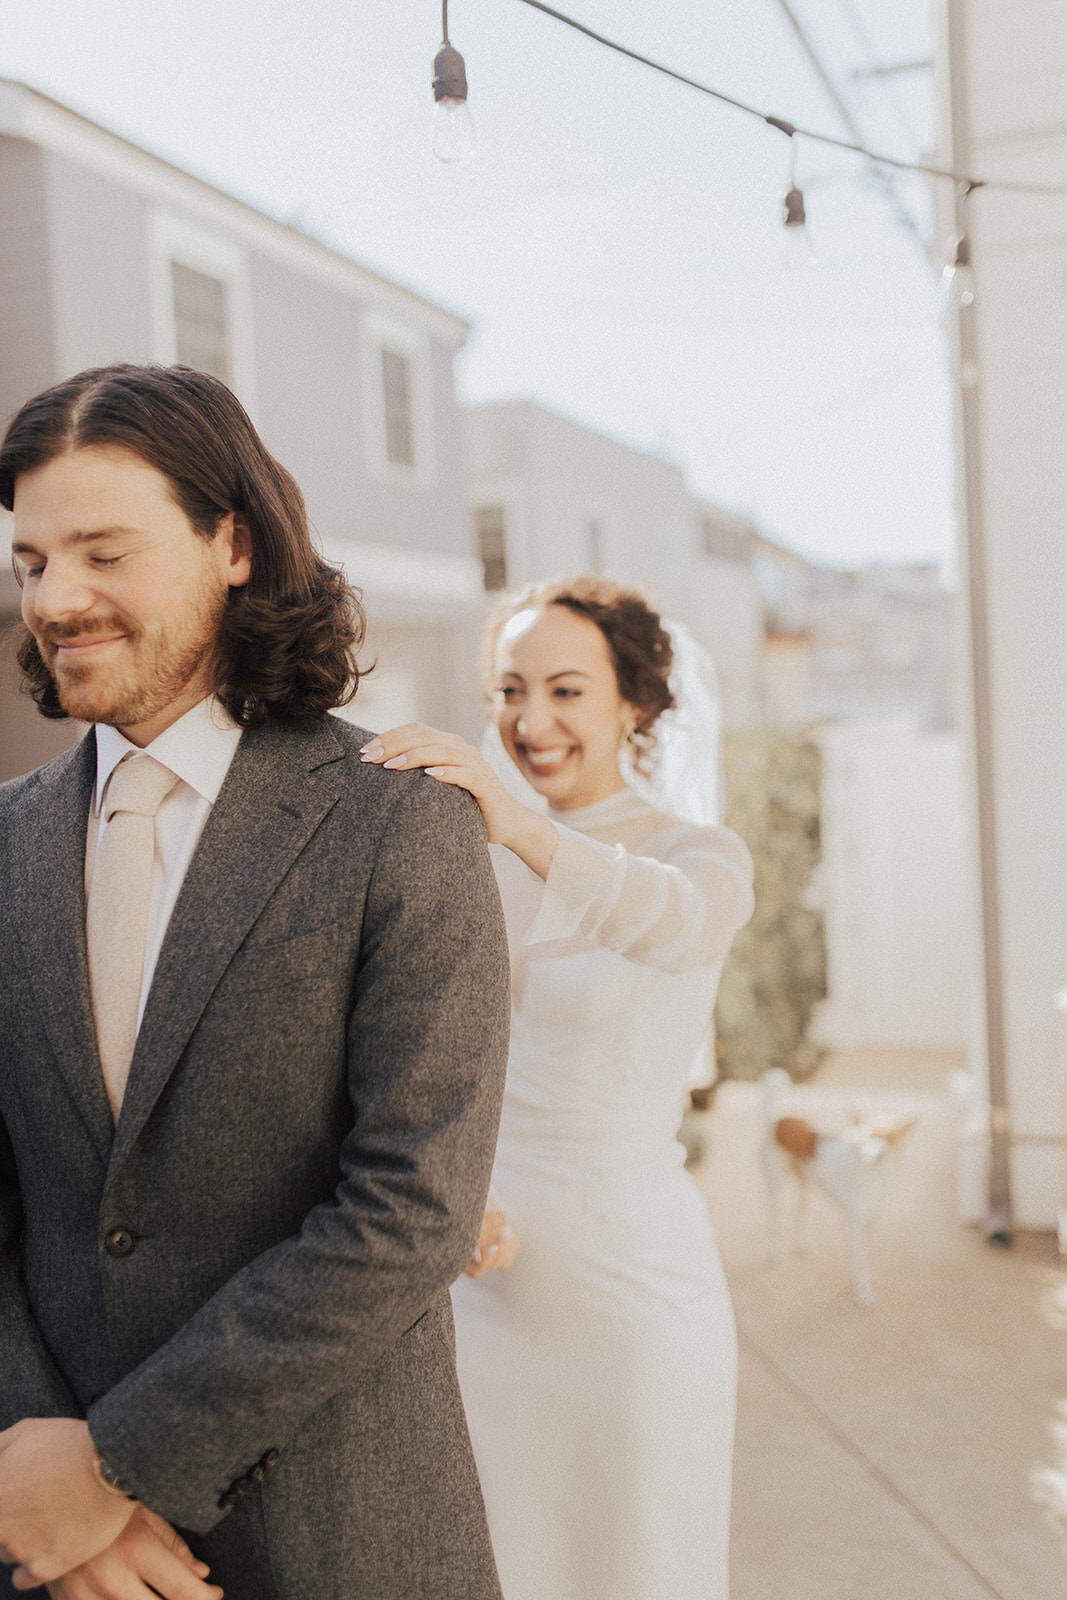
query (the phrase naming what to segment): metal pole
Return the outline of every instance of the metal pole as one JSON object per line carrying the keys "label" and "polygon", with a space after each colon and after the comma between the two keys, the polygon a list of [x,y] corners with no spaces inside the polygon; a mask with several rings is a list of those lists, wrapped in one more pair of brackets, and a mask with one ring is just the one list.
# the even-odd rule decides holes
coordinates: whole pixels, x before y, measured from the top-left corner
{"label": "metal pole", "polygon": [[[995,777],[990,676],[988,597],[982,481],[980,380],[975,302],[959,306],[956,324],[958,395],[959,476],[963,551],[967,584],[970,645],[970,669],[980,888],[984,1019],[988,1073],[990,1160],[986,1238],[1005,1247],[1012,1243],[1011,1174],[1011,1127],[1007,1085],[999,899]],[[969,97],[966,69],[965,0],[945,0],[948,66],[950,157],[954,167],[970,158]],[[967,237],[967,197],[965,187],[956,187],[955,222],[957,236]]]}

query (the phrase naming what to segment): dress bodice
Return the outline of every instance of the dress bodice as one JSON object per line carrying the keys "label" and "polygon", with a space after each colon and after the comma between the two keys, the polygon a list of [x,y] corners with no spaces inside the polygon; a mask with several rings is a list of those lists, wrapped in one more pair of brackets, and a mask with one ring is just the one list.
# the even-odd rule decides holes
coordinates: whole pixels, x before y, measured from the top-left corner
{"label": "dress bodice", "polygon": [[727,828],[692,826],[658,811],[628,787],[584,809],[548,813],[558,832],[557,850],[546,882],[501,847],[492,847],[507,920],[513,967],[512,1041],[498,1167],[530,1157],[572,1163],[578,1150],[586,1165],[614,1164],[622,1152],[630,1159],[677,1159],[676,1130],[686,1075],[709,1026],[719,968],[734,931],[752,913],[751,860],[743,842]]}

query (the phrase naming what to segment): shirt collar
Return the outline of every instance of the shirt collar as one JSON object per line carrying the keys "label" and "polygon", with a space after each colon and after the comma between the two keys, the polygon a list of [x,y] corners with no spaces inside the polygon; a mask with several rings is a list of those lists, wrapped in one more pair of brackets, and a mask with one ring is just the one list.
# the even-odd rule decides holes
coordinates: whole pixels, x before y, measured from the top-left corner
{"label": "shirt collar", "polygon": [[106,787],[114,769],[126,755],[140,753],[151,754],[212,805],[217,799],[241,737],[241,730],[215,696],[209,696],[192,708],[143,749],[133,744],[115,727],[100,723],[95,725],[97,768],[93,807],[94,814],[99,816]]}

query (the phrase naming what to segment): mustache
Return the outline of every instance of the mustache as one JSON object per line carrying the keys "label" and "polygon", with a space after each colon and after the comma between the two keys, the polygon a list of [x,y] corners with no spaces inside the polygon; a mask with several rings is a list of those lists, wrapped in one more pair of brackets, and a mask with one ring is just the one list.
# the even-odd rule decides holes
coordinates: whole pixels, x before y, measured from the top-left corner
{"label": "mustache", "polygon": [[82,638],[107,637],[117,634],[131,635],[135,632],[118,614],[86,618],[66,623],[50,623],[37,633],[39,645],[52,646]]}

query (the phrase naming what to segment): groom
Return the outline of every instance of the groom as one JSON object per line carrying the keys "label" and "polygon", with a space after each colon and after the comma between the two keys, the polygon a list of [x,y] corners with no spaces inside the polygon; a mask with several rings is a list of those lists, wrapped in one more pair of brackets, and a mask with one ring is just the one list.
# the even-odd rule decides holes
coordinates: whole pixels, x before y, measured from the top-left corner
{"label": "groom", "polygon": [[85,372],[26,403],[0,447],[0,502],[14,511],[14,551],[23,587],[21,666],[42,712],[95,724],[79,745],[0,794],[0,1462],[0,1596],[47,1583],[52,1594],[207,1594],[202,1569],[165,1560],[177,1528],[231,1600],[497,1600],[499,1590],[455,1375],[448,1285],[468,1260],[478,1233],[496,1128],[506,1047],[506,943],[480,815],[460,791],[359,761],[364,735],[325,713],[351,696],[363,618],[355,595],[312,547],[301,494],[222,383],[191,370],[118,366]]}

